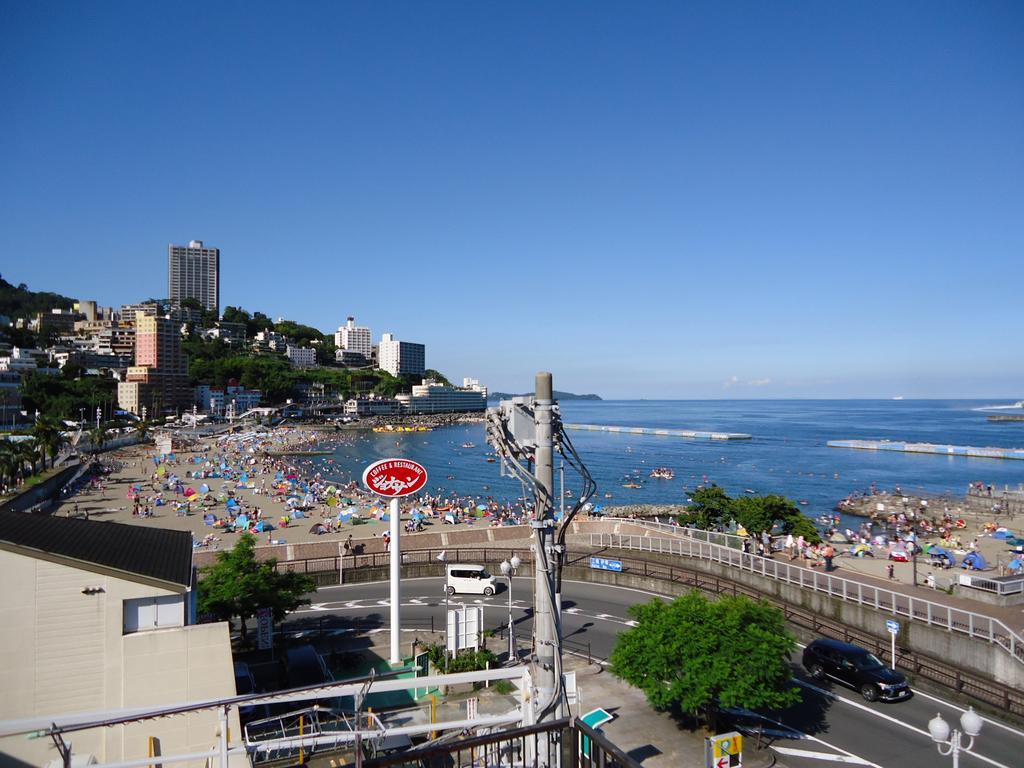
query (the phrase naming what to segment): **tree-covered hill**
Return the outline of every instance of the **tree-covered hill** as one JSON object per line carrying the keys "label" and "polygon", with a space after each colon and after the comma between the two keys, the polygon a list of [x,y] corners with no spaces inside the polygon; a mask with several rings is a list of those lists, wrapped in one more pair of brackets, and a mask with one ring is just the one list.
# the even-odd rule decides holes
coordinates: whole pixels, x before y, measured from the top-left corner
{"label": "tree-covered hill", "polygon": [[71,309],[74,303],[74,299],[54,293],[42,291],[38,292],[29,290],[27,286],[23,283],[16,286],[0,277],[0,315],[6,316],[12,319],[27,318],[39,312],[47,312],[51,309],[56,308]]}

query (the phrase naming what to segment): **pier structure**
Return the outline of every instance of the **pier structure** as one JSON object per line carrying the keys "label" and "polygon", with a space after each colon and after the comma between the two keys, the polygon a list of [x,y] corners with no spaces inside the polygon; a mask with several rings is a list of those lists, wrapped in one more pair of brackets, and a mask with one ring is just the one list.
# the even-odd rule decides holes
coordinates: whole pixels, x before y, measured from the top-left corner
{"label": "pier structure", "polygon": [[692,439],[715,440],[748,440],[752,438],[751,434],[672,429],[637,427],[585,424],[564,424],[565,429],[584,431],[594,431],[616,433],[679,437]]}
{"label": "pier structure", "polygon": [[917,443],[882,440],[832,440],[827,442],[827,447],[846,448],[863,450],[886,451],[940,455],[1013,460],[1024,460],[1024,448],[979,447],[924,443]]}

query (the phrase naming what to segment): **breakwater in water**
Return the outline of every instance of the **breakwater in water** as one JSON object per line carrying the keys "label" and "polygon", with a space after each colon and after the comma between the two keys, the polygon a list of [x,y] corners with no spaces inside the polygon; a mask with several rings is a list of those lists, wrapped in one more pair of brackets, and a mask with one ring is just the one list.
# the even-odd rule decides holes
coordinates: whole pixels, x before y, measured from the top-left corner
{"label": "breakwater in water", "polygon": [[572,430],[616,433],[661,436],[673,436],[693,439],[716,440],[748,440],[752,438],[751,434],[677,429],[585,424],[564,424],[565,428]]}
{"label": "breakwater in water", "polygon": [[878,451],[887,451],[955,456],[1016,460],[1024,460],[1024,449],[1010,448],[984,447],[923,443],[914,443],[883,440],[832,440],[827,443],[828,447]]}

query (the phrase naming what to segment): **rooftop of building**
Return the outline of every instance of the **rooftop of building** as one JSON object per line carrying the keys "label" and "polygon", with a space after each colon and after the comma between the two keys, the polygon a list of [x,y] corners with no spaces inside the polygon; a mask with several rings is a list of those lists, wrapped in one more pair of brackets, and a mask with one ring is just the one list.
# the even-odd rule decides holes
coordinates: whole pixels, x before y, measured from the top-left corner
{"label": "rooftop of building", "polygon": [[183,591],[192,585],[192,536],[189,532],[144,527],[119,523],[12,512],[0,512],[0,548],[12,550],[24,555],[106,573],[133,581],[158,582],[166,588]]}

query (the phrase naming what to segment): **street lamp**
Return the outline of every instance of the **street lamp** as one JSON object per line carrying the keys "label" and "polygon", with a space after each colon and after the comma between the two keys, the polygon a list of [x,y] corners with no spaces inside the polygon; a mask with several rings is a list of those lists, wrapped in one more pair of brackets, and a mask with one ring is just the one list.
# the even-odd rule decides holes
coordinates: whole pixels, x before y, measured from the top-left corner
{"label": "street lamp", "polygon": [[100,425],[100,421],[102,414],[102,407],[97,405],[96,414],[96,428],[99,429]]}
{"label": "street lamp", "polygon": [[522,562],[520,558],[513,554],[511,560],[503,560],[500,564],[500,569],[503,575],[507,578],[508,584],[508,621],[509,643],[509,662],[517,660],[517,656],[515,648],[514,627],[512,612],[512,577]]}
{"label": "street lamp", "polygon": [[[929,732],[941,755],[953,755],[953,768],[958,768],[958,755],[961,750],[970,751],[973,746],[974,738],[979,735],[983,724],[982,718],[970,707],[961,715],[960,722],[963,733],[957,729],[953,729],[951,734],[950,727],[939,713],[928,724]],[[969,738],[966,746],[962,742],[962,734],[966,734]],[[948,746],[947,750],[943,750],[943,745]]]}

